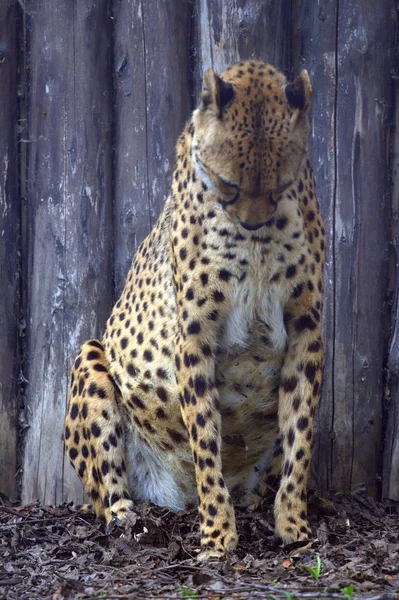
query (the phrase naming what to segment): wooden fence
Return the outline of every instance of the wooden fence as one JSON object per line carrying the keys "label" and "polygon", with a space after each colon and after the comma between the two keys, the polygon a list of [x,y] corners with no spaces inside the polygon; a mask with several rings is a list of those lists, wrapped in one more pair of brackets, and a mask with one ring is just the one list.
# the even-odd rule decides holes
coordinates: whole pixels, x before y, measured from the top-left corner
{"label": "wooden fence", "polygon": [[343,490],[364,481],[370,494],[399,498],[399,332],[397,327],[399,278],[397,259],[399,195],[399,143],[395,134],[399,113],[395,105],[398,16],[395,0],[95,0],[0,0],[0,342],[0,491],[27,502],[38,498],[47,503],[83,498],[82,486],[63,454],[62,425],[66,406],[70,366],[81,342],[92,336],[101,336],[111,305],[120,292],[134,251],[154,223],[168,193],[176,139],[197,100],[204,70],[212,65],[218,72],[240,59],[255,57],[274,64],[290,77],[306,66],[313,82],[314,98],[311,113],[311,155],[328,239],[324,322],[326,353],[324,385],[318,415],[314,450],[313,479],[321,489]]}

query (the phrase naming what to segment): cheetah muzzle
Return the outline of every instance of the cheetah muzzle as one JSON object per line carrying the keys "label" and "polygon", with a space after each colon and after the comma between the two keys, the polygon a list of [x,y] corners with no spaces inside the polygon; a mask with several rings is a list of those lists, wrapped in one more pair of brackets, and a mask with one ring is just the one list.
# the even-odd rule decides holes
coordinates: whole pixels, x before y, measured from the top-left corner
{"label": "cheetah muzzle", "polygon": [[124,289],[109,318],[102,342],[93,339],[84,343],[72,369],[71,391],[65,426],[65,445],[72,464],[79,474],[97,516],[104,518],[108,528],[123,522],[136,501],[145,500],[177,510],[198,502],[203,555],[222,555],[236,547],[237,537],[233,504],[256,507],[270,487],[278,488],[275,503],[275,531],[285,544],[308,540],[311,534],[307,518],[307,488],[315,411],[320,387],[323,352],[321,336],[322,287],[325,242],[323,227],[307,152],[308,122],[311,88],[306,70],[292,83],[272,67],[256,60],[238,63],[219,77],[210,69],[205,74],[201,100],[177,142],[175,166],[170,194],[156,225],[137,250]]}

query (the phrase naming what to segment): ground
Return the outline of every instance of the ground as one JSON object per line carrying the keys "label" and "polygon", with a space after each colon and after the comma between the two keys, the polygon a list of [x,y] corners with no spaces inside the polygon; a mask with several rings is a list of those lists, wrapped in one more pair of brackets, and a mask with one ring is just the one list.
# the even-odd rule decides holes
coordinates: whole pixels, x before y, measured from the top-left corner
{"label": "ground", "polygon": [[[144,503],[138,506],[124,529],[114,530],[108,537],[92,515],[79,513],[70,506],[51,507],[38,504],[23,506],[13,504],[0,495],[0,597],[11,600],[111,598],[116,599],[187,598],[216,600],[267,598],[291,600],[295,598],[369,598],[384,600],[399,598],[399,503],[387,502],[376,504],[362,490],[322,497],[314,492],[309,503],[312,527],[318,538],[313,547],[301,554],[288,554],[274,544],[272,506],[253,513],[245,509],[237,509],[237,522],[240,541],[238,552],[225,559],[201,563],[196,558],[198,527],[195,511],[176,513]],[[318,581],[305,567],[316,567],[318,555],[321,561]]]}

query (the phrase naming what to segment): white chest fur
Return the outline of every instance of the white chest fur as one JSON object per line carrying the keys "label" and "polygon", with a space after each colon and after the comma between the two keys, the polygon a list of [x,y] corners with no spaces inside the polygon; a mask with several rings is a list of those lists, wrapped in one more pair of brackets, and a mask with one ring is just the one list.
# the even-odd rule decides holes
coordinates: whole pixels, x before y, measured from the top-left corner
{"label": "white chest fur", "polygon": [[256,321],[262,321],[268,328],[270,340],[275,351],[283,351],[286,345],[287,335],[284,324],[283,315],[283,308],[286,300],[284,291],[279,287],[267,284],[262,280],[256,281],[249,277],[242,284],[238,283],[236,287],[232,289],[232,294],[230,298],[230,308],[224,324],[224,332],[221,344],[224,350],[235,353],[243,352],[250,346],[252,329],[256,326]]}

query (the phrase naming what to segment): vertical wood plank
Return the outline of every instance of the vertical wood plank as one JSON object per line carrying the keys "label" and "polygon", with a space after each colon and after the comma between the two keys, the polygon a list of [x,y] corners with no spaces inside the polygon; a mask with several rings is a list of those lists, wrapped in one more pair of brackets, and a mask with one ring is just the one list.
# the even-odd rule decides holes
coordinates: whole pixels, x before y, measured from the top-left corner
{"label": "vertical wood plank", "polygon": [[296,0],[295,6],[298,19],[298,26],[295,30],[293,43],[294,71],[298,74],[302,68],[307,68],[313,87],[313,98],[309,116],[310,126],[309,146],[311,162],[315,175],[317,194],[325,224],[326,238],[325,292],[323,319],[323,332],[325,355],[322,390],[316,418],[312,468],[313,480],[322,489],[329,489],[332,480],[331,461],[332,444],[335,434],[333,430],[334,398],[334,380],[333,376],[335,331],[334,324],[334,298],[335,272],[334,239],[335,217],[334,213],[336,180],[336,100],[337,72],[336,38],[337,34],[337,2],[332,3],[328,0],[320,0],[316,11],[313,0]]}
{"label": "vertical wood plank", "polygon": [[115,206],[115,275],[116,295],[120,293],[135,250],[153,226],[162,208],[169,191],[175,155],[175,143],[190,113],[189,56],[189,3],[183,0],[148,2],[141,0],[119,0],[115,5],[115,79],[116,83]]}
{"label": "vertical wood plank", "polygon": [[195,9],[196,27],[196,48],[197,66],[195,72],[195,94],[197,98],[201,88],[203,74],[206,69],[213,68],[220,74],[227,68],[238,61],[253,58],[262,60],[275,66],[287,75],[291,75],[291,38],[293,23],[292,0],[283,0],[279,2],[268,0],[261,2],[257,0],[197,0]]}
{"label": "vertical wood plank", "polygon": [[27,200],[28,246],[25,250],[28,262],[26,267],[27,275],[28,328],[25,373],[29,383],[26,392],[26,413],[29,426],[26,438],[22,498],[25,503],[39,496],[43,502],[52,503],[65,499],[80,501],[83,497],[81,483],[64,457],[62,435],[69,383],[70,367],[82,341],[88,337],[101,335],[112,302],[112,189],[111,156],[112,90],[111,55],[112,21],[107,0],[86,0],[48,4],[43,0],[27,2],[28,22],[30,90]]}
{"label": "vertical wood plank", "polygon": [[0,338],[1,342],[0,371],[0,492],[14,498],[16,494],[15,478],[17,467],[18,403],[17,399],[19,368],[18,343],[18,328],[20,304],[19,284],[20,214],[20,202],[18,186],[17,145],[17,70],[18,40],[17,36],[18,18],[17,2],[4,2],[0,2],[0,90],[2,90],[0,106],[0,277],[1,284],[0,305]]}
{"label": "vertical wood plank", "polygon": [[394,83],[396,93],[394,119],[394,136],[392,146],[392,215],[392,233],[394,260],[393,276],[396,280],[394,284],[394,298],[392,314],[392,335],[389,346],[387,366],[387,384],[385,392],[385,431],[383,465],[383,497],[399,501],[399,264],[398,260],[399,244],[399,107],[398,84],[397,77],[398,69],[399,48],[397,44],[394,49],[396,56],[395,67],[391,73],[395,76]]}
{"label": "vertical wood plank", "polygon": [[388,284],[389,218],[389,145],[390,108],[393,102],[391,74],[393,54],[396,6],[392,0],[376,3],[372,0],[365,0],[361,3],[350,0],[340,0],[338,20],[338,83],[337,106],[337,188],[335,214],[336,287],[335,292],[334,419],[335,437],[332,456],[333,488],[351,487],[363,481],[371,495],[377,492],[382,423],[383,363],[385,346],[384,327],[385,292]]}

